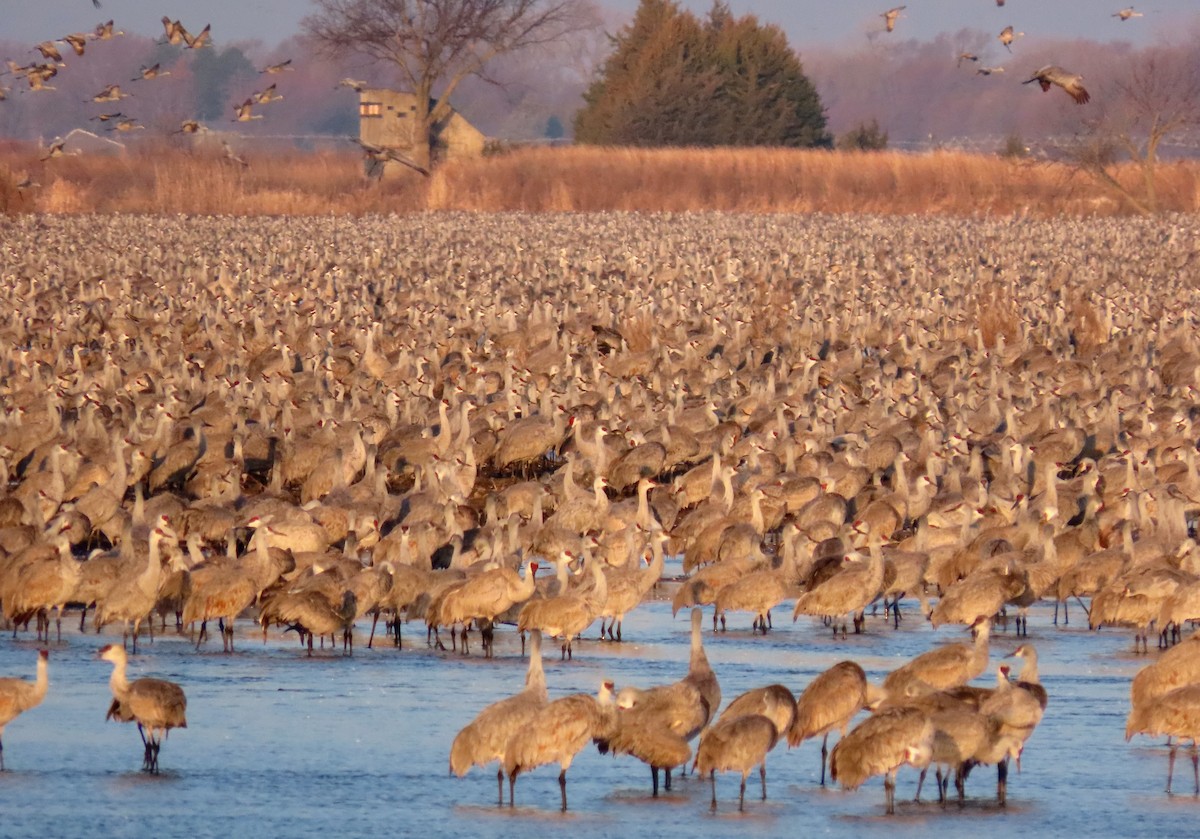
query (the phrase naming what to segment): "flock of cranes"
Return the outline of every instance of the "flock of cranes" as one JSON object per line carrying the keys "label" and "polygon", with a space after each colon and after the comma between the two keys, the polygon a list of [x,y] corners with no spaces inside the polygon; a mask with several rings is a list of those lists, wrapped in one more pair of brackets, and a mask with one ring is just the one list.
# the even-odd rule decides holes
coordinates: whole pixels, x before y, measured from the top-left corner
{"label": "flock of cranes", "polygon": [[[6,412],[0,422],[0,607],[13,632],[57,642],[64,610],[77,608],[145,653],[144,632],[173,622],[233,654],[240,617],[296,632],[309,656],[328,635],[350,655],[356,626],[384,624],[398,646],[404,621],[422,621],[430,644],[495,655],[496,634],[524,631],[538,651],[554,637],[563,668],[589,656],[581,633],[631,639],[621,623],[661,579],[666,558],[683,557],[670,607],[693,620],[689,671],[673,684],[619,684],[554,708],[573,722],[565,746],[535,721],[529,744],[498,735],[455,767],[495,761],[509,780],[550,761],[562,772],[591,739],[650,766],[654,783],[690,762],[703,772],[753,772],[773,745],[848,732],[828,760],[830,777],[850,787],[909,763],[963,779],[970,763],[997,763],[1002,782],[1044,707],[1032,645],[1017,683],[999,668],[994,689],[969,684],[989,672],[990,621],[1004,611],[1030,636],[1025,613],[1036,602],[1090,602],[1089,624],[1130,626],[1140,647],[1200,616],[1200,552],[1191,533],[1200,505],[1193,404],[1200,354],[1191,339],[1195,231],[1168,221],[1023,224],[846,218],[424,217],[414,229],[370,217],[329,235],[331,220],[249,219],[166,219],[149,231],[140,219],[18,219],[11,223],[5,332]],[[977,637],[897,662],[878,687],[851,661],[804,687],[789,713],[783,690],[766,686],[730,717],[701,639],[702,609],[712,608],[712,627],[740,621],[772,639],[891,632],[896,623],[973,626]],[[125,695],[124,677],[115,678],[113,717],[142,723],[149,770],[165,732],[185,721],[179,694],[155,717]],[[1134,730],[1191,740],[1196,730],[1148,709]],[[1068,281],[1089,285],[1096,308],[1079,308],[1059,295]],[[526,687],[511,704],[526,706],[543,696],[544,679],[532,662]],[[1177,680],[1196,642],[1184,641],[1163,667]],[[838,698],[808,707],[827,683]],[[779,629],[781,608],[797,628]]]}
{"label": "flock of cranes", "polygon": [[[48,83],[67,65],[58,44],[70,47],[76,58],[83,58],[90,42],[108,40],[126,33],[114,27],[114,21],[110,20],[96,26],[92,33],[71,33],[59,39],[42,42],[34,46],[45,62],[22,65],[10,59],[7,63],[7,74],[26,80],[29,92],[47,91],[56,89]],[[164,16],[162,20],[164,35],[159,43],[178,46],[185,51],[212,47],[210,24],[194,35],[179,20]],[[254,110],[284,99],[274,82],[264,89],[252,92],[242,102],[233,104],[231,122],[247,122],[264,118]],[[146,126],[135,117],[120,111],[109,111],[90,116],[88,120],[102,122],[108,131],[122,133],[145,130]],[[115,103],[132,98],[134,94],[122,89],[120,81],[108,84],[84,103]],[[159,79],[172,75],[157,62],[141,66],[128,84]],[[170,133],[192,135],[207,132],[209,128],[197,119],[185,118],[180,121],[179,128]],[[259,75],[275,75],[291,70],[291,58],[262,68]],[[61,156],[65,153],[65,143],[57,138],[50,146],[42,162]],[[246,162],[235,154],[226,142],[224,146],[226,159],[244,166]],[[4,99],[8,90],[0,86],[0,99]]]}
{"label": "flock of cranes", "polygon": [[[1043,91],[1048,91],[1053,86],[1057,86],[1064,90],[1078,104],[1086,104],[1091,97],[1083,86],[1083,77],[1055,65],[1047,65],[1034,72],[1031,77],[1022,83],[1027,84],[1038,81]],[[1006,25],[997,36],[997,40],[1012,54],[1012,45],[1016,39],[1022,37],[1026,33],[1016,31],[1012,25]],[[890,9],[880,15],[884,20],[885,32],[892,33],[902,12],[907,9],[907,5],[901,5]],[[1140,12],[1136,12],[1133,7],[1127,7],[1111,15],[1121,21],[1127,21],[1144,15]],[[1006,69],[1002,66],[981,66],[975,71],[979,75],[987,76],[1003,73]],[[962,51],[957,58],[957,64],[961,66],[963,61],[978,62],[979,56],[968,51]],[[1004,6],[1003,0],[997,0],[997,6]]]}

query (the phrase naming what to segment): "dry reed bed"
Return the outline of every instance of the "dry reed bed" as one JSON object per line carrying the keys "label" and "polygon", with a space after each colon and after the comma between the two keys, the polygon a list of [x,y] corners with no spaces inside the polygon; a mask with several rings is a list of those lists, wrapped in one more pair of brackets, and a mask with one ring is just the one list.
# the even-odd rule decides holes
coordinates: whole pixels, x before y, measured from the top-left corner
{"label": "dry reed bed", "polygon": [[[260,215],[309,215],[440,210],[503,211],[710,211],[984,215],[988,214],[1075,215],[1116,215],[1130,209],[1089,178],[1062,165],[947,152],[919,155],[896,153],[845,153],[776,149],[609,149],[590,147],[523,149],[472,161],[454,161],[442,167],[428,180],[406,173],[382,183],[365,177],[360,156],[347,152],[265,154],[246,151],[247,168],[214,153],[192,153],[172,146],[144,145],[140,153],[123,156],[68,156],[40,162],[38,150],[15,146],[0,151],[0,211],[65,213],[108,212]],[[1182,212],[1200,211],[1200,166],[1180,163],[1160,166],[1158,185],[1163,209]],[[1128,166],[1118,176],[1135,192],[1140,186],[1141,173]],[[38,185],[18,190],[15,185],[27,177]]]}

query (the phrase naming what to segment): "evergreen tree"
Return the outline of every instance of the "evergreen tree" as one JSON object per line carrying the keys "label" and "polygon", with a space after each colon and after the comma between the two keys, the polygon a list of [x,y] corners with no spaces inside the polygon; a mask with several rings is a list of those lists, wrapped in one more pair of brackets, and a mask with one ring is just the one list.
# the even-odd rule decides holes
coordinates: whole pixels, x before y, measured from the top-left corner
{"label": "evergreen tree", "polygon": [[725,2],[716,2],[703,22],[670,0],[642,0],[632,22],[614,38],[614,50],[584,97],[586,104],[576,117],[576,138],[579,142],[630,145],[755,145],[830,146],[820,100],[780,29],[759,24],[753,16],[734,18]]}

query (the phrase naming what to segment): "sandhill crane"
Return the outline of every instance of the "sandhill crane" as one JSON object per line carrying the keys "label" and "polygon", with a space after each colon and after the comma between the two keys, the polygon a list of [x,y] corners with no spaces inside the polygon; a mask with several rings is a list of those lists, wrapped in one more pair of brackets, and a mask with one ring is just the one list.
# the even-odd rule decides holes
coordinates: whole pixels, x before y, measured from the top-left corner
{"label": "sandhill crane", "polygon": [[1200,682],[1175,689],[1151,701],[1141,711],[1136,728],[1127,728],[1126,739],[1130,739],[1134,733],[1150,736],[1166,736],[1173,739],[1170,745],[1166,792],[1170,793],[1176,754],[1183,740],[1191,740],[1190,750],[1194,769],[1196,795],[1200,795],[1200,753],[1196,744],[1200,737]]}
{"label": "sandhill crane", "polygon": [[719,590],[714,601],[715,617],[720,614],[722,626],[724,626],[726,611],[748,611],[755,614],[752,629],[765,635],[772,626],[770,610],[792,595],[796,575],[794,552],[785,552],[784,561],[776,568],[765,568],[756,570],[737,578]]}
{"label": "sandhill crane", "polygon": [[183,30],[183,38],[188,49],[197,49],[211,45],[210,32],[211,28],[211,24],[207,24],[201,32],[194,36],[185,30]]}
{"label": "sandhill crane", "polygon": [[193,119],[187,119],[181,121],[179,129],[171,133],[174,134],[194,134],[207,131],[207,128],[200,121]]}
{"label": "sandhill crane", "polygon": [[111,20],[97,25],[92,36],[98,40],[108,40],[115,36],[126,34],[120,30],[114,30],[114,21]]}
{"label": "sandhill crane", "polygon": [[1027,643],[1021,645],[1008,656],[1022,659],[1023,665],[1021,672],[1017,676],[1017,687],[1023,689],[1031,694],[1040,707],[1044,711],[1048,703],[1048,695],[1045,689],[1041,684],[1038,669],[1038,659],[1036,650],[1032,644]]}
{"label": "sandhill crane", "polygon": [[623,689],[617,699],[618,710],[617,724],[608,741],[600,746],[602,752],[610,748],[616,754],[630,754],[651,766],[653,795],[658,795],[659,769],[665,770],[665,789],[671,789],[671,769],[685,763],[690,756],[690,749],[686,744],[704,730],[715,715],[721,696],[719,684],[704,653],[701,628],[702,614],[700,609],[693,609],[691,616],[691,651],[688,673],[677,682],[644,690],[628,687]]}
{"label": "sandhill crane", "polygon": [[[979,706],[980,713],[993,717],[1000,722],[1002,733],[1015,735],[1023,745],[1040,722],[1044,712],[1041,702],[1044,697],[1044,690],[1039,694],[1020,686],[1014,685],[1009,680],[1010,667],[1002,664],[998,669],[997,688]],[[998,762],[998,798],[1001,805],[1005,804],[1005,791],[1007,772],[1007,760]],[[1018,768],[1020,760],[1018,749]]]}
{"label": "sandhill crane", "polygon": [[266,104],[277,101],[281,101],[284,97],[276,91],[277,84],[273,83],[261,91],[253,92],[250,97],[256,104]]}
{"label": "sandhill crane", "polygon": [[39,650],[36,668],[36,677],[34,682],[19,678],[0,678],[0,772],[4,771],[3,750],[3,733],[6,726],[22,713],[40,704],[46,695],[48,687],[48,650]]}
{"label": "sandhill crane", "polygon": [[286,71],[290,71],[294,69],[291,65],[293,60],[290,58],[278,63],[269,65],[260,70],[260,74],[277,74]]}
{"label": "sandhill crane", "polygon": [[493,460],[495,471],[501,472],[536,462],[561,445],[565,435],[574,425],[574,417],[564,418],[564,411],[556,410],[549,416],[538,414],[513,422],[500,434]]}
{"label": "sandhill crane", "polygon": [[515,605],[529,600],[535,589],[535,578],[539,565],[535,562],[528,562],[525,567],[525,573],[523,578],[507,567],[492,569],[468,578],[462,585],[447,593],[441,604],[439,614],[429,619],[437,626],[464,625],[463,640],[463,653],[467,652],[465,625],[473,620],[480,625],[482,643],[486,658],[493,655],[492,634],[492,622]]}
{"label": "sandhill crane", "polygon": [[129,97],[130,94],[122,92],[118,84],[109,84],[98,93],[92,96],[90,100],[84,100],[86,104],[88,101],[100,103],[102,102],[117,101]]}
{"label": "sandhill crane", "polygon": [[36,45],[34,49],[40,53],[44,59],[49,61],[62,62],[62,55],[55,45],[53,41],[46,41]]}
{"label": "sandhill crane", "polygon": [[[987,734],[988,720],[975,709],[964,703],[947,703],[946,707],[937,708],[929,715],[934,731],[931,747],[931,763],[936,766],[939,802],[945,803],[949,770],[956,770],[956,787],[961,805],[964,793],[962,767],[983,744]],[[928,771],[927,766],[921,769],[914,801],[919,802],[921,790]]]}
{"label": "sandhill crane", "polygon": [[766,756],[779,739],[780,733],[773,721],[760,714],[726,715],[702,734],[692,770],[709,775],[712,789],[711,808],[715,811],[717,807],[715,776],[716,771],[740,771],[742,775],[739,796],[739,811],[743,811],[746,779],[755,765],[759,766],[762,789],[762,800],[766,800]]}
{"label": "sandhill crane", "polygon": [[837,632],[837,617],[842,619],[841,635],[846,636],[845,616],[851,614],[856,633],[862,632],[863,618],[859,615],[878,595],[883,585],[884,565],[882,554],[878,543],[873,541],[867,562],[862,561],[856,556],[844,556],[844,569],[797,599],[793,616],[794,621],[802,614],[833,617],[833,632]]}
{"label": "sandhill crane", "polygon": [[171,75],[170,71],[160,69],[160,63],[156,63],[148,66],[144,65],[140,68],[138,76],[131,79],[131,81],[148,80]]}
{"label": "sandhill crane", "polygon": [[91,121],[108,122],[112,120],[119,119],[125,115],[121,112],[112,112],[110,113],[103,113],[87,118]]}
{"label": "sandhill crane", "polygon": [[968,51],[961,51],[957,57],[956,65],[960,65],[964,60],[974,62],[978,62],[979,60],[978,56]]}
{"label": "sandhill crane", "polygon": [[[548,699],[541,652],[542,642],[540,630],[533,630],[530,639],[530,657],[524,688],[520,693],[488,705],[466,726],[456,736],[450,749],[450,771],[459,777],[464,776],[471,767],[485,765],[493,761],[503,762],[505,749],[512,735],[529,722],[535,720],[548,703]],[[502,765],[497,767],[498,804],[502,804],[504,771]]]}
{"label": "sandhill crane", "polygon": [[169,17],[163,16],[161,20],[165,33],[165,42],[174,45],[183,43],[185,30],[180,21],[176,20],[172,21]]}
{"label": "sandhill crane", "polygon": [[902,693],[906,685],[913,681],[920,681],[936,690],[943,690],[968,683],[986,670],[989,654],[990,620],[981,620],[973,626],[975,637],[974,644],[957,643],[941,646],[920,655],[893,671],[884,679],[883,688],[889,695]]}
{"label": "sandhill crane", "polygon": [[137,130],[142,130],[146,127],[132,118],[124,118],[117,121],[106,129],[110,131],[127,132]]}
{"label": "sandhill crane", "polygon": [[885,28],[887,32],[892,32],[895,28],[896,22],[902,11],[906,9],[907,5],[903,5],[894,7],[881,14],[885,22]]}
{"label": "sandhill crane", "polygon": [[244,168],[248,168],[249,164],[245,159],[238,155],[226,141],[222,140],[223,159],[227,160],[232,163],[239,165]]}
{"label": "sandhill crane", "polygon": [[1001,74],[1005,72],[1005,68],[1002,66],[991,66],[987,67],[981,67],[976,70],[976,75],[988,76],[995,74]]}
{"label": "sandhill crane", "polygon": [[[522,632],[536,628],[541,630],[544,635],[562,638],[562,656],[563,660],[573,658],[572,641],[591,625],[607,598],[607,582],[599,560],[589,559],[588,570],[592,575],[594,586],[590,592],[584,593],[573,591],[563,592],[553,597],[529,600],[520,611],[517,622],[518,630]],[[560,567],[569,560],[569,554],[559,558]]]}
{"label": "sandhill crane", "polygon": [[1143,13],[1134,11],[1134,7],[1130,6],[1110,15],[1119,18],[1120,21],[1124,22],[1136,17],[1142,17]]}
{"label": "sandhill crane", "polygon": [[513,805],[515,780],[521,773],[549,763],[558,763],[560,767],[559,780],[562,810],[567,811],[566,773],[575,756],[592,739],[602,739],[610,734],[615,722],[615,711],[613,703],[613,682],[605,681],[596,697],[586,694],[575,694],[558,699],[545,706],[511,735],[504,749],[503,770],[509,780],[510,796],[509,804]]}
{"label": "sandhill crane", "polygon": [[48,64],[37,64],[24,69],[24,74],[31,91],[51,90],[55,90],[56,88],[47,84],[48,81],[57,75],[58,71],[57,66]]}
{"label": "sandhill crane", "polygon": [[886,813],[894,814],[895,773],[900,766],[907,764],[920,768],[927,766],[932,756],[933,725],[923,710],[912,708],[897,708],[878,712],[853,729],[835,745],[830,756],[831,778],[849,790],[855,789],[873,775],[884,774]]}
{"label": "sandhill crane", "polygon": [[843,661],[834,665],[816,677],[797,698],[795,719],[788,732],[788,748],[799,746],[805,740],[818,735],[822,736],[820,785],[825,786],[825,778],[828,736],[831,731],[838,730],[840,736],[844,736],[852,718],[868,704],[868,687],[865,673],[862,667],[853,661]]}
{"label": "sandhill crane", "polygon": [[1025,590],[1027,581],[1025,574],[1011,562],[995,567],[981,568],[951,585],[939,600],[930,615],[930,621],[935,628],[946,623],[961,623],[967,625],[976,625],[992,618],[1002,609],[1007,602],[1016,598]]}
{"label": "sandhill crane", "polygon": [[61,40],[71,47],[76,56],[83,56],[85,51],[87,40],[87,35],[80,33],[74,33],[64,36]]}
{"label": "sandhill crane", "polygon": [[1178,644],[1162,653],[1156,661],[1144,667],[1135,675],[1130,688],[1130,701],[1131,707],[1126,730],[1127,740],[1142,726],[1141,715],[1154,700],[1173,690],[1191,683],[1200,683],[1200,633],[1194,633]]}
{"label": "sandhill crane", "polygon": [[69,521],[63,521],[57,528],[51,542],[31,547],[18,556],[9,570],[10,577],[4,580],[4,616],[13,623],[14,639],[18,628],[22,623],[27,627],[29,620],[36,615],[38,640],[49,641],[49,612],[52,608],[56,613],[57,638],[61,643],[61,613],[72,597],[79,579],[79,564],[70,553],[70,541],[73,527]]}
{"label": "sandhill crane", "polygon": [[110,688],[114,698],[105,718],[123,722],[136,722],[145,747],[143,770],[157,774],[160,747],[172,728],[186,728],[186,696],[178,684],[161,679],[141,678],[129,683],[127,676],[127,655],[123,646],[111,644],[98,650],[98,657],[113,664],[113,670],[110,679]]}
{"label": "sandhill crane", "polygon": [[356,92],[360,92],[369,86],[368,82],[356,80],[345,76],[335,87],[346,87],[350,88]]}
{"label": "sandhill crane", "polygon": [[268,623],[272,622],[300,632],[302,638],[307,635],[307,650],[310,657],[313,653],[313,636],[333,635],[338,631],[342,631],[343,654],[353,655],[353,624],[357,610],[356,597],[352,591],[343,591],[340,605],[335,605],[322,591],[310,590],[281,597],[272,609],[263,608],[260,618],[265,631]]}
{"label": "sandhill crane", "polygon": [[1013,26],[1010,25],[1005,27],[997,37],[1000,42],[1004,45],[1009,52],[1011,52],[1011,45],[1016,38],[1024,35],[1024,32],[1015,32]]}
{"label": "sandhill crane", "polygon": [[264,117],[260,114],[253,114],[252,110],[254,103],[253,99],[247,98],[242,104],[234,107],[236,115],[231,121],[240,122],[246,122]]}
{"label": "sandhill crane", "polygon": [[791,729],[796,719],[796,700],[790,689],[781,684],[772,684],[766,686],[749,690],[736,697],[729,703],[721,714],[722,718],[756,714],[761,715],[772,721],[781,737]]}
{"label": "sandhill crane", "polygon": [[233,630],[236,617],[252,605],[262,592],[278,578],[278,570],[271,561],[265,532],[257,532],[251,541],[250,550],[235,564],[216,563],[192,570],[189,588],[182,610],[182,624],[190,626],[198,620],[201,624],[196,643],[197,650],[207,637],[206,626],[208,620],[219,619],[222,623],[222,635],[223,651],[233,652]]}
{"label": "sandhill crane", "polygon": [[661,578],[664,564],[663,542],[667,539],[661,530],[656,530],[651,536],[651,560],[645,569],[632,568],[620,569],[608,573],[607,597],[601,612],[601,639],[605,636],[604,617],[610,619],[607,632],[609,640],[621,641],[623,619],[626,613],[638,605]]}
{"label": "sandhill crane", "polygon": [[[120,579],[98,604],[93,622],[98,630],[108,623],[120,621],[123,625],[123,646],[130,633],[130,623],[132,627],[133,652],[137,652],[137,641],[142,623],[149,619],[158,598],[159,585],[162,578],[161,545],[164,540],[178,538],[174,530],[160,520],[159,524],[151,530],[145,567],[141,569],[131,569],[131,573]],[[153,639],[153,621],[149,620],[148,625]]]}
{"label": "sandhill crane", "polygon": [[1090,101],[1090,95],[1082,84],[1083,76],[1071,73],[1056,65],[1047,65],[1034,72],[1031,78],[1024,81],[1023,85],[1037,81],[1044,92],[1049,90],[1052,85],[1058,85],[1079,104],[1085,104]]}

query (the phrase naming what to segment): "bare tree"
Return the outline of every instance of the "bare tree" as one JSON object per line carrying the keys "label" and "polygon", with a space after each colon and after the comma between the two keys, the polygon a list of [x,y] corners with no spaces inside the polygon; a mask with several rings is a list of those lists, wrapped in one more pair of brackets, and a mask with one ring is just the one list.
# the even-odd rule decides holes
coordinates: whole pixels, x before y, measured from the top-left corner
{"label": "bare tree", "polygon": [[[1074,165],[1130,204],[1138,213],[1149,214],[1159,211],[1159,200],[1156,177],[1162,147],[1171,139],[1200,131],[1200,54],[1194,46],[1150,47],[1137,55],[1122,69],[1122,75],[1111,83],[1105,96],[1096,96],[1092,104],[1099,104],[1099,113],[1085,120],[1086,129],[1070,152]],[[1136,164],[1141,175],[1141,189],[1132,188],[1118,181],[1115,169],[1126,162]]]}
{"label": "bare tree", "polygon": [[589,0],[314,0],[318,11],[303,20],[303,29],[322,53],[335,57],[354,52],[395,67],[416,98],[416,136],[427,138],[414,149],[414,163],[428,169],[438,128],[451,116],[450,96],[467,76],[484,74],[487,63],[497,56],[552,42],[570,33],[593,26],[596,19]]}

